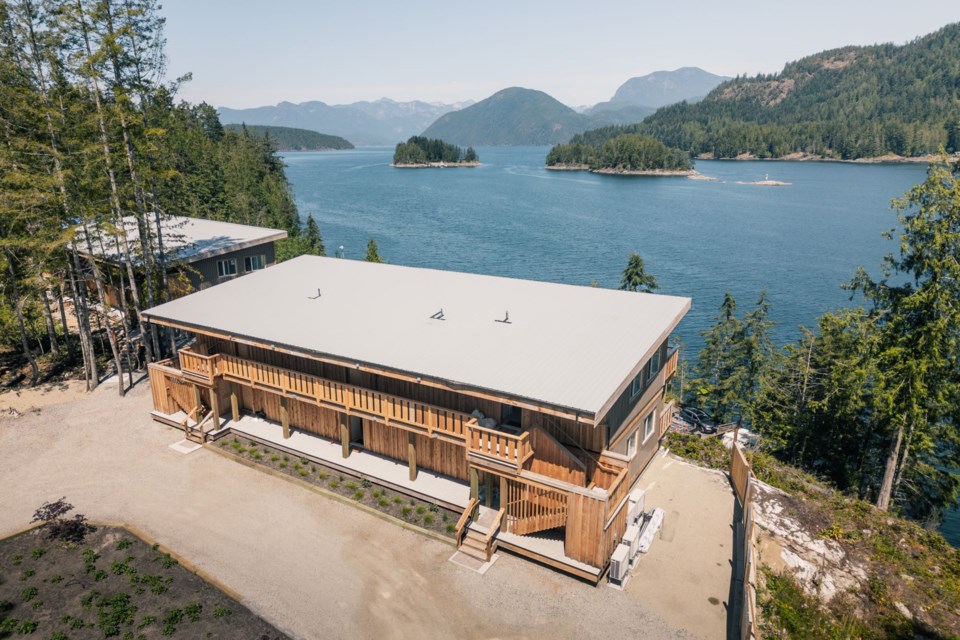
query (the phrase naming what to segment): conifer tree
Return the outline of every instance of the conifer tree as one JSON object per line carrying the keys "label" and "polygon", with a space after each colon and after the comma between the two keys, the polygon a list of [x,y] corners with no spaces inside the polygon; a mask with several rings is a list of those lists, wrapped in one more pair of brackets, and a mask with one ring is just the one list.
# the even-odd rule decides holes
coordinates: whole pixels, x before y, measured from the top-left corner
{"label": "conifer tree", "polygon": [[653,275],[646,272],[643,259],[636,252],[631,252],[629,256],[627,265],[623,271],[620,286],[620,290],[650,293],[660,288],[655,278]]}
{"label": "conifer tree", "polygon": [[374,239],[369,239],[367,246],[364,261],[378,263],[383,263],[384,261],[379,253],[377,244]]}

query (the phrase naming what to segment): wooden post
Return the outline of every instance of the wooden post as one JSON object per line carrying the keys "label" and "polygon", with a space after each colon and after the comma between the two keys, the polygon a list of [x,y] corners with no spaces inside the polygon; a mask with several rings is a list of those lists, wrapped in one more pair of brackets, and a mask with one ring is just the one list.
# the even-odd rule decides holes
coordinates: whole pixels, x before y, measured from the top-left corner
{"label": "wooden post", "polygon": [[286,439],[290,438],[289,414],[288,409],[288,398],[281,396],[280,401],[280,410],[281,424],[283,431],[283,438]]}
{"label": "wooden post", "polygon": [[340,435],[342,447],[342,458],[348,458],[350,454],[350,437],[349,418],[347,414],[342,412],[337,412],[340,426]]}
{"label": "wooden post", "polygon": [[[202,404],[200,389],[195,383],[192,387],[193,387],[194,405],[196,407],[200,407]],[[198,420],[201,416],[198,416]]]}
{"label": "wooden post", "polygon": [[213,430],[215,431],[220,429],[220,414],[219,399],[216,387],[210,390],[211,412],[212,412]]}
{"label": "wooden post", "polygon": [[409,475],[410,481],[415,481],[417,476],[418,469],[417,468],[417,455],[415,439],[417,437],[412,433],[408,433],[408,453]]}
{"label": "wooden post", "polygon": [[485,473],[485,493],[484,506],[488,508],[492,508],[493,490],[493,476],[489,473]]}
{"label": "wooden post", "polygon": [[506,476],[500,476],[500,484],[499,507],[500,509],[504,509],[506,507],[508,499],[508,482]]}
{"label": "wooden post", "polygon": [[240,418],[238,391],[238,387],[237,383],[231,383],[231,392],[230,396],[231,402],[231,413],[233,422],[238,422]]}
{"label": "wooden post", "polygon": [[471,467],[469,471],[470,489],[470,498],[474,499],[478,498],[479,492],[479,477],[477,469]]}

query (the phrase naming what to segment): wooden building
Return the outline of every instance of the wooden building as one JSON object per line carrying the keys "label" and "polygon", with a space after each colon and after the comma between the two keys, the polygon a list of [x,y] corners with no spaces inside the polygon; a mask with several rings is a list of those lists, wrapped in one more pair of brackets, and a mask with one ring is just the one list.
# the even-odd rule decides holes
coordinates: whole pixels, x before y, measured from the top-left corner
{"label": "wooden building", "polygon": [[[345,469],[361,456],[406,464],[402,489],[463,511],[455,535],[465,551],[486,559],[497,545],[588,579],[599,580],[626,527],[628,493],[655,452],[670,417],[664,409],[664,387],[677,367],[677,353],[668,349],[668,338],[690,306],[690,299],[325,258],[300,257],[259,273],[170,302],[143,313],[143,320],[193,333],[197,339],[175,359],[150,366],[156,420],[182,428],[201,441],[233,430],[257,437],[274,428],[276,444],[320,442],[335,448]],[[436,490],[440,482],[464,492],[460,500]],[[387,480],[368,470],[373,481]]]}
{"label": "wooden building", "polygon": [[[163,254],[171,290],[176,297],[200,290],[273,265],[276,261],[275,242],[287,237],[287,231],[206,219],[177,216],[165,216],[161,222]],[[110,270],[120,271],[124,254],[116,237],[106,233],[91,234],[90,242],[81,231],[76,242],[78,250],[82,255],[91,256]],[[128,245],[138,267],[141,263],[139,234],[135,217],[124,217]],[[114,307],[121,306],[117,286],[108,278],[106,293]],[[154,245],[160,245],[155,237],[152,241]],[[151,236],[156,236],[155,231],[151,228]],[[159,260],[159,248],[155,260]]]}

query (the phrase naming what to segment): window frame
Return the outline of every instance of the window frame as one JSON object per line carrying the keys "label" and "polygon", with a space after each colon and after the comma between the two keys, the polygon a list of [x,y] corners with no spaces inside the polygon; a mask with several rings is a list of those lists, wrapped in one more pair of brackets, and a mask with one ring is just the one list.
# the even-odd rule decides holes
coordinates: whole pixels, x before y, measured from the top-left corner
{"label": "window frame", "polygon": [[646,443],[656,430],[656,421],[655,419],[656,409],[652,409],[643,419],[643,430],[644,434],[643,439],[643,443]]}
{"label": "window frame", "polygon": [[[235,258],[231,258],[229,259],[219,259],[217,262],[218,279],[222,280],[232,278],[237,276],[237,264]],[[232,265],[232,273],[225,273],[224,265]]]}
{"label": "window frame", "polygon": [[[265,254],[253,254],[244,257],[244,269],[245,273],[250,273],[258,270],[262,270],[266,268],[266,258]],[[253,263],[253,259],[258,259],[260,266],[254,268],[250,268]]]}
{"label": "window frame", "polygon": [[630,459],[634,458],[636,455],[638,447],[637,445],[638,435],[638,431],[634,431],[627,439],[626,446],[626,456]]}

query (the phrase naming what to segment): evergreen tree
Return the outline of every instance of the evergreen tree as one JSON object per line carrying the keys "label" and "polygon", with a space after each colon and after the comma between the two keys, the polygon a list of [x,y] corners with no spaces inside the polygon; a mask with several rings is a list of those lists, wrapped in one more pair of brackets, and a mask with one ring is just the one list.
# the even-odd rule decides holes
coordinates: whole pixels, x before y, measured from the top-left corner
{"label": "evergreen tree", "polygon": [[699,354],[697,362],[693,369],[693,378],[690,382],[689,391],[699,405],[703,407],[719,423],[727,422],[738,416],[738,408],[742,399],[739,394],[742,375],[742,348],[744,331],[742,322],[736,317],[736,304],[731,294],[727,292],[721,305],[716,323],[708,330],[701,334],[706,342]]}
{"label": "evergreen tree", "polygon": [[364,256],[364,261],[376,263],[383,263],[384,261],[379,253],[377,244],[374,239],[370,239],[367,244],[365,258]]}
{"label": "evergreen tree", "polygon": [[623,271],[620,286],[620,290],[650,293],[659,288],[656,279],[653,275],[646,272],[643,259],[636,252],[631,252],[629,256],[627,265]]}
{"label": "evergreen tree", "polygon": [[306,225],[303,234],[305,247],[304,252],[309,255],[326,256],[325,248],[319,227],[312,215],[308,214]]}

